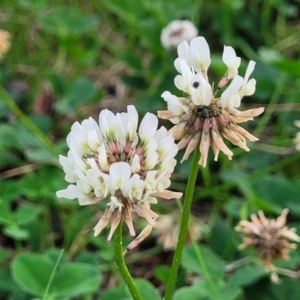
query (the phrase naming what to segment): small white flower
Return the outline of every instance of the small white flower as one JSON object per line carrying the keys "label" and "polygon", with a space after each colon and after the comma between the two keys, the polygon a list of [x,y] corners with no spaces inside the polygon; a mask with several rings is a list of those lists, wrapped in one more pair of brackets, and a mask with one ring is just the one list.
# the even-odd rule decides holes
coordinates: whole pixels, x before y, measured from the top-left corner
{"label": "small white flower", "polygon": [[186,62],[188,65],[189,57],[189,44],[185,41],[183,41],[183,42],[179,44],[177,48],[178,58],[174,61],[174,65],[178,72],[181,73],[180,60],[182,60]]}
{"label": "small white flower", "polygon": [[201,73],[199,73],[193,77],[192,80],[191,84],[193,88],[192,89],[191,98],[193,102],[197,105],[206,105],[206,106],[210,104],[213,98],[212,88],[211,88],[210,84],[206,81]]}
{"label": "small white flower", "polygon": [[188,94],[192,93],[191,92],[192,87],[191,85],[191,81],[194,75],[190,68],[187,64],[185,60],[181,60],[181,59],[177,62],[179,62],[179,66],[181,75],[177,75],[174,80],[175,85],[178,89],[183,91]]}
{"label": "small white flower", "polygon": [[182,41],[188,41],[188,42],[197,35],[198,31],[194,24],[191,21],[187,20],[175,20],[170,23],[162,30],[160,38],[162,44],[165,49],[174,48],[178,46]]}
{"label": "small white flower", "polygon": [[243,77],[236,75],[226,90],[222,93],[221,98],[221,102],[223,107],[226,108],[235,108],[240,106],[241,101],[241,97],[238,92],[241,87],[243,83]]}
{"label": "small white flower", "polygon": [[227,79],[229,80],[231,79],[238,74],[238,69],[240,65],[241,59],[241,58],[236,56],[235,50],[232,47],[228,46],[224,46],[223,56],[222,57],[223,61],[226,65],[228,69],[227,72]]}
{"label": "small white flower", "polygon": [[251,96],[255,92],[256,84],[256,80],[252,78],[252,79],[249,80],[249,78],[254,69],[256,63],[254,61],[250,61],[248,65],[244,79],[243,84],[239,93],[241,97],[246,96]]}
{"label": "small white flower", "polygon": [[192,39],[190,44],[189,59],[189,65],[193,67],[196,71],[201,73],[206,74],[210,65],[211,61],[210,56],[210,51],[209,46],[204,37],[197,37],[193,39]]}
{"label": "small white flower", "polygon": [[[156,197],[180,198],[181,194],[166,190],[170,185],[170,177],[176,163],[174,157],[177,153],[178,149],[171,135],[163,127],[157,130],[158,120],[155,115],[148,113],[143,119],[138,130],[138,115],[134,106],[128,106],[127,113],[116,114],[104,109],[99,116],[99,125],[92,119],[84,120],[80,125],[77,121],[72,127],[71,131],[67,138],[67,142],[70,149],[67,157],[61,156],[59,160],[64,169],[66,180],[71,184],[65,189],[57,192],[57,196],[69,199],[78,199],[80,205],[96,204],[101,201],[107,201],[107,207],[101,218],[95,227],[95,235],[99,234],[107,224],[111,221],[111,228],[108,239],[112,237],[114,231],[123,217],[131,235],[135,235],[132,218],[133,211],[144,218],[153,226],[158,215],[150,209],[150,205],[157,202]],[[158,188],[162,193],[157,196]]]}

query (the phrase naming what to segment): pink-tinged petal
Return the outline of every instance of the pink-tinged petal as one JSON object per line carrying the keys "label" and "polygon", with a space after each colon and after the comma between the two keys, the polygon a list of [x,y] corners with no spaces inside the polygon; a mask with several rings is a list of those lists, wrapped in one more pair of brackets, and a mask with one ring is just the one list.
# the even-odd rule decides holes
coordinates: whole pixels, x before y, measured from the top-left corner
{"label": "pink-tinged petal", "polygon": [[153,227],[151,225],[147,225],[137,237],[129,244],[127,248],[128,250],[132,250],[134,248],[139,244],[146,238],[150,235],[151,232]]}
{"label": "pink-tinged petal", "polygon": [[113,212],[109,209],[107,209],[105,213],[102,216],[99,221],[94,228],[94,236],[96,236],[106,227],[112,216]]}

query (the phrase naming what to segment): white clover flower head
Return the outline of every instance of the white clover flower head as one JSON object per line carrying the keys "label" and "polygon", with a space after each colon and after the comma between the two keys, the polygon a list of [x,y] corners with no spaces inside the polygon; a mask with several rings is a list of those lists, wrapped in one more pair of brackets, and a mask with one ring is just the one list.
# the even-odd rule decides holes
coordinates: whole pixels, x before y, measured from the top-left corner
{"label": "white clover flower head", "polygon": [[74,123],[67,138],[69,149],[68,156],[60,156],[60,162],[66,175],[64,179],[71,184],[65,189],[57,192],[57,196],[69,199],[78,199],[80,205],[86,205],[95,204],[101,201],[107,201],[107,208],[95,228],[95,236],[99,234],[107,224],[111,221],[111,228],[108,238],[110,240],[122,217],[127,225],[131,235],[135,235],[132,218],[133,212],[147,220],[150,226],[154,226],[158,215],[150,209],[150,205],[157,202],[156,197],[168,199],[181,197],[181,193],[172,192],[166,189],[170,186],[170,177],[176,164],[175,156],[178,150],[173,138],[164,127],[158,128],[158,118],[154,115],[147,112],[138,129],[138,113],[133,105],[127,107],[127,112],[115,114],[108,110],[101,111],[98,125],[91,117],[81,123]]}
{"label": "white clover flower head", "polygon": [[197,36],[198,32],[198,30],[192,22],[188,20],[175,20],[171,22],[162,30],[160,38],[162,44],[165,49],[176,48],[181,42],[186,41],[190,42],[193,38]]}
{"label": "white clover flower head", "polygon": [[158,112],[158,117],[165,119],[169,119],[175,126],[169,130],[175,140],[180,140],[178,144],[179,149],[187,148],[182,160],[186,160],[195,148],[198,146],[201,154],[199,164],[205,167],[207,162],[209,148],[211,147],[215,155],[216,161],[221,150],[231,160],[233,153],[226,145],[223,140],[223,136],[235,145],[247,151],[250,151],[246,144],[246,138],[253,142],[259,140],[237,124],[248,121],[261,114],[265,108],[252,109],[245,111],[240,111],[237,109],[240,105],[243,97],[252,95],[255,90],[256,80],[249,78],[254,69],[255,62],[250,61],[244,78],[237,74],[241,62],[241,58],[236,56],[236,53],[232,47],[228,46],[224,46],[223,57],[223,61],[227,67],[227,69],[223,77],[219,82],[216,90],[214,90],[214,83],[209,83],[208,69],[211,63],[210,52],[209,46],[204,37],[196,37],[189,43],[185,41],[178,45],[177,51],[178,55],[174,63],[176,70],[180,73],[175,78],[174,82],[176,87],[181,91],[185,93],[185,97],[177,97],[166,90],[162,95],[163,99],[167,102],[168,110]]}

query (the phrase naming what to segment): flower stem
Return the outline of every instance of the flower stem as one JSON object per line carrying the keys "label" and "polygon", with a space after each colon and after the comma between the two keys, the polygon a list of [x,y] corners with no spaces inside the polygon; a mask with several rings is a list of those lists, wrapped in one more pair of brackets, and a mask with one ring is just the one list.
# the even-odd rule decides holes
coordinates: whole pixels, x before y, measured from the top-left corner
{"label": "flower stem", "polygon": [[127,285],[134,300],[142,300],[141,296],[135,284],[125,263],[123,254],[122,241],[122,222],[120,222],[117,228],[114,233],[114,238],[113,243],[114,247],[115,257],[117,265],[126,284]]}
{"label": "flower stem", "polygon": [[188,180],[183,206],[181,223],[180,228],[177,245],[174,255],[167,284],[165,294],[165,300],[171,300],[174,290],[176,282],[179,267],[181,262],[181,258],[185,240],[186,235],[188,228],[189,217],[191,208],[198,171],[199,166],[198,163],[200,157],[200,153],[197,147],[194,152],[189,175]]}

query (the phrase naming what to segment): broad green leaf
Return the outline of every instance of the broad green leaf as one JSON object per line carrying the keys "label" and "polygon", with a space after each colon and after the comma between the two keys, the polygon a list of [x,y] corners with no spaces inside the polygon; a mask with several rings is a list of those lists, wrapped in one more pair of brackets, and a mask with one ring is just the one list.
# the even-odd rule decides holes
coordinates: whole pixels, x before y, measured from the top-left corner
{"label": "broad green leaf", "polygon": [[35,295],[42,296],[45,290],[54,266],[50,260],[40,254],[26,253],[17,256],[12,263],[12,274],[13,278],[17,284],[22,289]]}
{"label": "broad green leaf", "polygon": [[234,233],[232,229],[222,218],[218,217],[215,220],[215,221],[211,230],[211,233],[209,241],[210,247],[219,255],[224,259],[227,259],[233,256],[231,255],[236,252],[236,242],[234,238]]}
{"label": "broad green leaf", "polygon": [[242,291],[240,287],[234,283],[224,283],[224,285],[220,288],[219,292],[220,296],[220,300],[229,300],[240,299],[240,297],[242,293]]}
{"label": "broad green leaf", "polygon": [[[81,263],[66,263],[57,269],[48,292],[49,297],[54,299],[57,297],[73,297],[96,291],[99,287],[101,280],[101,275],[97,266]],[[21,254],[13,261],[12,266],[13,277],[17,284],[26,291],[41,297],[44,293],[54,267],[55,263],[45,255],[35,254],[30,253],[28,254]]]}
{"label": "broad green leaf", "polygon": [[40,211],[40,208],[31,204],[23,204],[19,206],[17,211],[16,214],[16,220],[19,225],[24,225],[33,222],[37,217]]}
{"label": "broad green leaf", "polygon": [[3,248],[5,249],[0,249],[0,263],[2,263],[9,258],[11,251],[7,249]]}
{"label": "broad green leaf", "polygon": [[6,225],[13,224],[14,222],[14,218],[10,208],[9,204],[2,202],[4,201],[0,199],[0,224]]}
{"label": "broad green leaf", "polygon": [[82,104],[88,101],[91,101],[95,96],[97,91],[96,90],[93,84],[88,78],[82,77],[77,79],[71,84],[63,98],[55,104],[56,109],[61,113],[66,114],[70,114],[75,112],[77,104]]}
{"label": "broad green leaf", "polygon": [[240,217],[240,213],[243,206],[243,200],[245,199],[239,198],[229,198],[231,199],[227,201],[225,205],[225,210],[228,215],[235,218],[239,218]]}
{"label": "broad green leaf", "polygon": [[15,146],[15,138],[14,131],[15,131],[13,126],[4,124],[0,124],[0,148],[2,147],[6,148]]}
{"label": "broad green leaf", "polygon": [[127,292],[125,286],[118,286],[120,287],[116,287],[109,289],[105,290],[100,296],[98,299],[99,300],[132,300],[132,296],[127,294]]}
{"label": "broad green leaf", "polygon": [[66,297],[64,296],[73,297],[94,292],[99,288],[101,281],[101,277],[98,266],[82,263],[66,263],[60,268],[55,276],[50,288],[49,293],[58,297]]}
{"label": "broad green leaf", "polygon": [[115,0],[104,0],[103,3],[107,8],[122,18],[129,21],[132,20],[142,20],[144,15],[145,15],[145,8],[143,2],[144,1],[126,0],[121,1]]}
{"label": "broad green leaf", "polygon": [[18,0],[17,2],[19,6],[20,6],[26,9],[34,10],[34,11],[43,7],[47,4],[48,0],[34,0],[36,1],[28,0]]}
{"label": "broad green leaf", "polygon": [[203,267],[200,262],[202,257],[205,267],[210,274],[211,277],[215,279],[219,279],[223,278],[224,274],[224,268],[223,264],[221,260],[212,250],[207,247],[203,246],[196,246],[196,249],[194,249],[193,245],[189,245],[184,248],[182,258],[182,264],[185,269],[195,272],[202,275],[204,274]]}
{"label": "broad green leaf", "polygon": [[14,289],[16,287],[8,271],[4,270],[5,269],[0,269],[0,290],[5,291],[10,291]]}
{"label": "broad green leaf", "polygon": [[166,284],[168,280],[169,275],[170,267],[166,265],[159,265],[155,267],[153,271],[154,275],[162,282]]}
{"label": "broad green leaf", "polygon": [[273,61],[273,65],[278,68],[278,69],[287,73],[292,76],[294,76],[298,78],[300,75],[300,60],[290,59],[285,58],[278,61],[274,62]]}
{"label": "broad green leaf", "polygon": [[269,204],[279,208],[277,211],[279,214],[282,209],[287,208],[291,208],[291,213],[296,214],[300,217],[300,210],[299,205],[295,205],[295,200],[299,198],[299,182],[294,182],[288,179],[283,176],[277,175],[271,175],[255,181],[254,186],[255,189],[260,198],[265,200]]}
{"label": "broad green leaf", "polygon": [[184,287],[177,290],[174,295],[174,300],[188,299],[189,300],[232,300],[236,299],[241,293],[240,288],[234,285],[226,283],[223,281],[218,281],[214,280],[213,285],[204,279],[200,279],[195,282],[191,287]]}
{"label": "broad green leaf", "polygon": [[200,286],[192,285],[194,286],[188,287],[183,287],[177,290],[176,291],[174,294],[173,300],[181,300],[185,299],[190,300],[211,300],[211,299],[205,292],[204,294]]}
{"label": "broad green leaf", "polygon": [[256,265],[254,266],[247,265],[240,268],[235,271],[231,277],[230,276],[229,282],[235,285],[247,286],[257,281],[266,275],[266,274],[265,270],[261,267]]}
{"label": "broad green leaf", "polygon": [[16,240],[26,240],[29,238],[30,234],[28,230],[26,229],[19,228],[17,225],[13,225],[6,227],[3,229],[3,233],[7,236],[8,236]]}
{"label": "broad green leaf", "polygon": [[141,295],[143,300],[160,300],[162,299],[160,295],[153,285],[147,281],[143,279],[134,279],[135,283]]}
{"label": "broad green leaf", "polygon": [[46,14],[40,14],[38,18],[42,28],[46,31],[50,33],[61,37],[72,36],[79,36],[83,34],[93,30],[98,26],[99,22],[97,17],[90,15],[85,14],[80,11],[70,7],[66,8],[61,7],[57,7],[52,9],[50,13]]}

